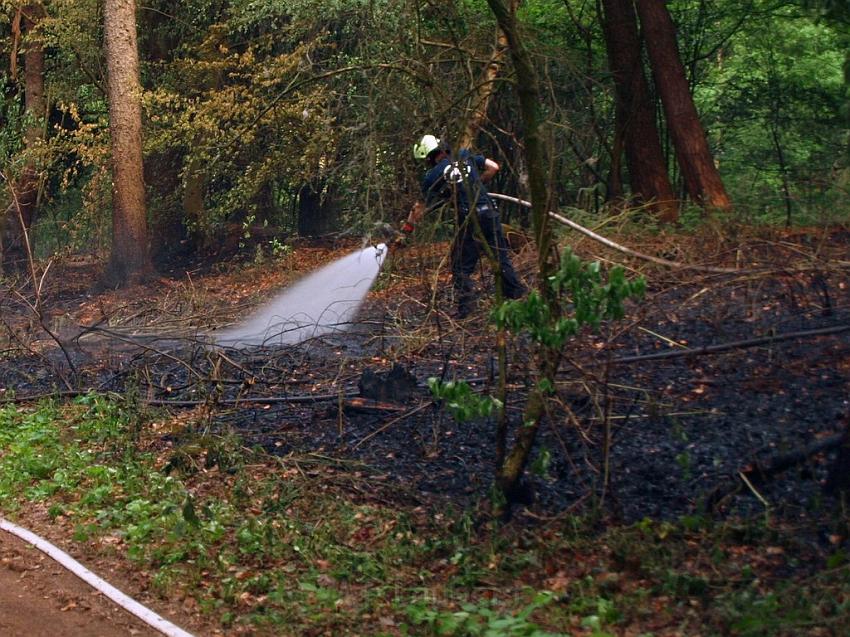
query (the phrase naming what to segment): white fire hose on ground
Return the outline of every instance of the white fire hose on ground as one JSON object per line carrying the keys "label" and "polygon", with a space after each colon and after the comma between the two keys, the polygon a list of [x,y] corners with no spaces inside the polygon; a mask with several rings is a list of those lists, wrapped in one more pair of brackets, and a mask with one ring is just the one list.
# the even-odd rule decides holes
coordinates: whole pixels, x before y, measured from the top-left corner
{"label": "white fire hose on ground", "polygon": [[63,551],[46,540],[26,529],[0,518],[0,529],[9,533],[25,541],[44,553],[118,605],[167,637],[193,637],[191,634],[165,619],[125,594],[92,572]]}

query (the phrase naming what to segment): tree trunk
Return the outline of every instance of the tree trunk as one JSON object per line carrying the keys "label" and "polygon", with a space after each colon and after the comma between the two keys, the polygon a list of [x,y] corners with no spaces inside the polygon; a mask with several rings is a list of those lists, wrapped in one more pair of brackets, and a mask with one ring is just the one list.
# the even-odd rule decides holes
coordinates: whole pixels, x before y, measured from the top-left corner
{"label": "tree trunk", "polygon": [[[521,38],[516,17],[517,0],[510,0],[510,6],[503,0],[486,0],[496,17],[499,25],[507,39],[517,79],[516,86],[524,128],[525,155],[528,168],[528,180],[532,210],[532,222],[538,253],[538,271],[544,281],[551,268],[549,249],[551,238],[549,231],[547,171],[542,130],[544,119],[540,104],[539,80],[530,55]],[[545,282],[540,287],[546,288]]]}
{"label": "tree trunk", "polygon": [[688,84],[678,49],[674,24],[663,0],[637,0],[636,4],[651,64],[656,86],[661,98],[667,124],[688,193],[699,205],[726,210],[732,205],[713,160]]}
{"label": "tree trunk", "polygon": [[771,135],[778,162],[782,184],[783,196],[786,212],[786,227],[791,227],[793,206],[789,181],[789,172],[780,138],[778,121],[770,124],[771,131]]}
{"label": "tree trunk", "polygon": [[[546,392],[542,390],[539,383],[530,389],[523,415],[523,424],[516,433],[516,438],[511,449],[497,469],[496,483],[509,505],[514,502],[526,502],[529,496],[522,485],[522,478],[532,450],[543,415],[544,416],[548,399]],[[537,364],[539,371],[539,379],[555,379],[561,358],[560,352],[540,346],[542,351],[537,353]]]}
{"label": "tree trunk", "polygon": [[[642,202],[647,203],[663,222],[675,222],[678,217],[678,205],[669,178],[656,124],[654,106],[651,101],[641,57],[641,45],[638,33],[637,21],[632,0],[603,0],[604,14],[603,24],[610,69],[614,78],[616,102],[616,133],[622,136],[632,189]],[[619,166],[619,145],[615,142],[612,165]]]}
{"label": "tree trunk", "polygon": [[[10,180],[11,200],[5,211],[0,229],[2,270],[20,270],[25,266],[28,256],[27,242],[32,243],[28,233],[36,213],[40,181],[37,169],[31,160],[26,162],[18,178]],[[29,124],[24,133],[25,146],[30,148],[44,137],[44,118],[46,114],[46,105],[44,83],[44,73],[45,57],[43,45],[35,30],[44,13],[41,4],[31,3],[21,9],[24,34],[27,36],[24,60],[25,109]]]}
{"label": "tree trunk", "polygon": [[504,32],[500,29],[498,33],[496,45],[484,70],[480,83],[474,88],[471,106],[472,111],[462,135],[457,144],[457,148],[467,148],[472,146],[479,130],[487,118],[487,112],[491,97],[495,92],[496,82],[502,66],[502,60],[508,48],[508,42]]}
{"label": "tree trunk", "polygon": [[[542,131],[544,120],[540,105],[540,94],[538,76],[531,57],[522,39],[516,17],[517,1],[511,0],[506,4],[504,0],[487,0],[508,42],[516,77],[516,85],[524,129],[525,153],[528,168],[529,186],[532,208],[532,223],[538,255],[537,271],[539,290],[545,302],[554,303],[548,279],[553,266],[550,249],[551,235],[548,224],[549,196],[547,172]],[[537,386],[529,395],[521,428],[512,449],[499,449],[499,455],[505,457],[496,471],[496,484],[505,498],[505,508],[495,507],[496,514],[509,515],[511,502],[524,501],[526,495],[522,486],[522,479],[546,404],[546,396]],[[540,344],[535,356],[541,379],[553,379],[558,366],[560,353]]]}
{"label": "tree trunk", "polygon": [[134,0],[105,0],[104,9],[105,38],[108,78],[109,118],[112,151],[113,193],[113,213],[112,250],[106,274],[106,281],[113,286],[134,283],[152,272],[149,250],[143,174],[141,100],[135,5]]}

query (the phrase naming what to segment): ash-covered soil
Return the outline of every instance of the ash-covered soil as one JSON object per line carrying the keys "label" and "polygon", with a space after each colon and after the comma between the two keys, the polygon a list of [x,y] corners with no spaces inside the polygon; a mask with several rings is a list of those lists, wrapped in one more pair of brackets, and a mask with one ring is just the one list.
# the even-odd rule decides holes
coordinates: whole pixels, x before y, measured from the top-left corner
{"label": "ash-covered soil", "polygon": [[[764,502],[795,515],[811,507],[829,506],[820,490],[830,456],[824,453],[751,490],[735,476],[753,462],[804,447],[816,440],[840,432],[847,412],[850,375],[850,332],[786,340],[713,354],[606,366],[606,359],[675,348],[667,340],[693,347],[724,343],[798,331],[850,325],[850,308],[844,283],[836,279],[829,282],[830,301],[827,309],[821,290],[800,287],[791,301],[787,280],[761,281],[757,290],[722,284],[693,301],[704,285],[687,284],[653,294],[652,309],[628,330],[607,344],[601,336],[588,336],[567,355],[584,373],[565,363],[558,399],[541,433],[538,452],[550,458],[529,475],[538,499],[531,509],[546,516],[577,506],[602,490],[604,415],[607,411],[612,438],[606,499],[610,511],[626,520],[677,516],[699,511],[705,498],[721,489],[720,509],[748,513],[764,509]],[[249,442],[279,454],[313,452],[362,464],[361,469],[423,498],[437,494],[465,504],[486,495],[493,469],[494,425],[486,421],[458,423],[432,403],[424,388],[405,403],[407,411],[371,414],[339,409],[339,401],[328,400],[321,407],[301,405],[242,407],[219,418],[220,423],[239,432]],[[445,371],[447,378],[485,378],[475,385],[486,392],[491,360],[484,346],[466,345],[478,356],[454,359],[458,338],[430,345],[428,354],[407,363],[420,383]],[[513,352],[509,413],[514,424],[520,421],[527,352],[518,347]],[[352,339],[332,350],[342,358]],[[711,322],[719,310],[724,314],[720,324]],[[373,365],[386,371],[388,364],[376,361]]]}
{"label": "ash-covered soil", "polygon": [[[753,463],[804,447],[841,431],[847,419],[850,376],[850,331],[786,339],[788,333],[850,326],[850,279],[847,266],[825,255],[800,260],[800,250],[813,251],[810,237],[792,244],[751,245],[747,254],[750,264],[788,266],[788,271],[719,275],[651,270],[647,299],[632,305],[626,321],[583,336],[568,346],[556,396],[542,430],[529,481],[537,497],[528,510],[543,517],[581,508],[603,493],[603,475],[610,476],[603,500],[609,514],[630,522],[644,517],[667,518],[700,512],[707,497],[715,497],[719,511],[749,514],[770,508],[772,514],[809,515],[837,506],[821,489],[832,455],[823,452],[762,483],[748,485],[737,475]],[[490,391],[496,359],[486,315],[489,304],[489,277],[483,277],[479,314],[459,323],[449,319],[448,285],[442,286],[432,307],[429,288],[419,282],[400,291],[394,280],[384,281],[370,298],[360,320],[345,333],[279,349],[213,350],[200,345],[145,337],[121,345],[88,336],[57,349],[6,360],[0,368],[0,384],[19,395],[84,387],[129,394],[155,404],[178,400],[183,408],[203,404],[212,413],[204,426],[215,432],[235,432],[245,443],[282,456],[309,457],[364,477],[378,495],[441,505],[468,506],[487,495],[493,470],[494,424],[486,421],[457,423],[433,401],[424,386],[428,376],[471,380],[480,391]],[[364,368],[385,374],[396,363],[414,375],[419,387],[392,406],[354,401]],[[510,341],[508,414],[515,427],[521,420],[526,388],[531,382],[528,343],[520,336]],[[774,337],[775,342],[660,360],[619,361],[626,357],[732,343],[760,337]],[[846,254],[847,234],[838,232],[828,238],[833,254]],[[609,458],[604,457],[606,422],[611,441]]]}

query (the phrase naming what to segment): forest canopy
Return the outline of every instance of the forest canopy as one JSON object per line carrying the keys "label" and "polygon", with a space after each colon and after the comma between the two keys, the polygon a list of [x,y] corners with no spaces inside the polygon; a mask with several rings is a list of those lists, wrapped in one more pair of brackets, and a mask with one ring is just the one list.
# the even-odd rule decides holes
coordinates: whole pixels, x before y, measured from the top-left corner
{"label": "forest canopy", "polygon": [[[208,250],[232,228],[266,223],[287,234],[314,235],[400,220],[416,195],[419,169],[409,153],[413,140],[429,131],[452,143],[465,142],[504,163],[496,190],[528,197],[523,124],[515,104],[518,79],[504,57],[496,21],[486,2],[302,0],[298,2],[189,0],[180,4],[154,0],[136,8],[140,67],[146,213],[154,255],[167,256],[183,248]],[[692,204],[717,203],[690,182],[676,147],[676,116],[664,115],[657,64],[646,47],[647,6],[667,6],[682,67],[711,155],[736,213],[748,221],[820,222],[839,212],[848,186],[848,14],[842,2],[681,0],[665,3],[530,0],[517,8],[517,20],[541,80],[540,96],[551,193],[555,203],[605,215],[606,206],[673,198],[678,213]],[[107,80],[102,3],[97,0],[47,0],[2,4],[3,92],[0,146],[5,182],[24,192],[21,174],[37,180],[31,232],[40,255],[59,249],[108,251],[112,219]],[[613,56],[625,49],[608,24],[635,24],[638,48],[626,79],[645,77],[645,120],[638,119],[636,102],[618,105],[618,72]],[[660,169],[669,181],[667,190],[652,190],[629,157],[629,126],[646,137],[649,125],[657,126]],[[27,108],[35,72],[41,74],[43,100]],[[483,105],[484,115],[470,139],[466,127]],[[488,63],[497,71],[486,77]]]}

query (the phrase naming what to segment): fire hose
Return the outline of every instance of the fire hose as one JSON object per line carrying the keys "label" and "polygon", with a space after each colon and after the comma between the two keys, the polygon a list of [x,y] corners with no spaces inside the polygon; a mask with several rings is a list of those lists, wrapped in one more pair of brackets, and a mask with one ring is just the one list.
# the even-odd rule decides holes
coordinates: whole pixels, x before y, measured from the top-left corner
{"label": "fire hose", "polygon": [[30,544],[53,559],[66,569],[81,579],[118,605],[167,637],[192,637],[191,634],[165,619],[125,594],[92,572],[63,551],[43,538],[22,527],[0,518],[0,530],[6,531]]}

